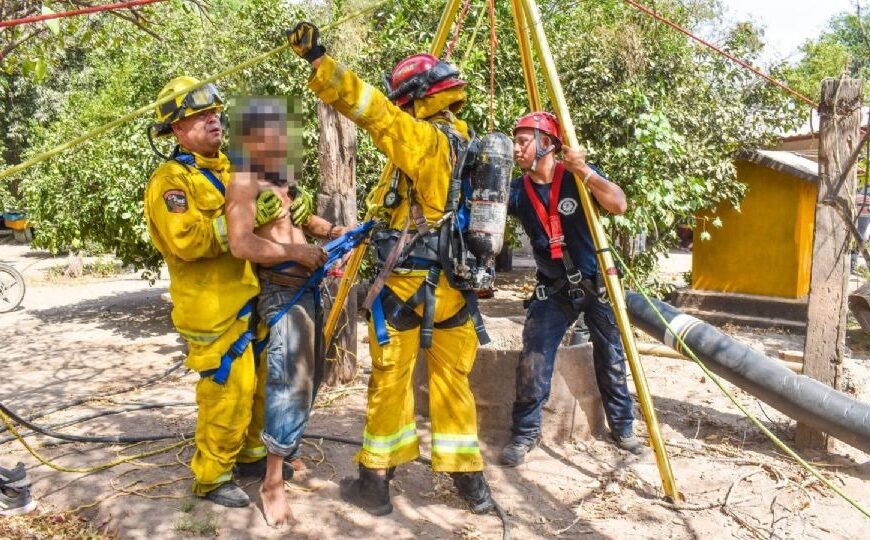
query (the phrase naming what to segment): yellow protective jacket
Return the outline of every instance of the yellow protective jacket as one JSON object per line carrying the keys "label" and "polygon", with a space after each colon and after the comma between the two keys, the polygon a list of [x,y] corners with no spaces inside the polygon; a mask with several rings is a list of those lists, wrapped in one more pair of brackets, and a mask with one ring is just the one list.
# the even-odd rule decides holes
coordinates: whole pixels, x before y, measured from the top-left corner
{"label": "yellow protective jacket", "polygon": [[[375,145],[410,179],[417,201],[421,206],[425,216],[430,223],[443,216],[453,165],[453,156],[448,138],[429,121],[415,118],[390,102],[384,94],[359,78],[351,71],[341,66],[329,56],[324,56],[317,70],[313,74],[308,86],[325,102],[369,133]],[[391,228],[402,229],[410,208],[403,179],[398,188],[403,196],[401,203],[392,213]],[[451,124],[462,136],[468,138],[467,124],[449,114],[433,120]],[[433,104],[448,92],[442,92],[418,101],[429,101]],[[431,114],[442,112],[451,103],[443,103],[444,107],[437,106],[429,107]],[[464,91],[455,95],[464,101]],[[418,106],[417,116],[426,116]]]}
{"label": "yellow protective jacket", "polygon": [[[250,262],[233,257],[227,249],[224,195],[196,168],[171,160],[163,163],[152,175],[146,189],[144,203],[146,220],[152,242],[165,259],[170,275],[170,294],[173,302],[172,319],[177,330],[190,345],[187,367],[199,371],[217,368],[221,357],[245,328],[244,324],[234,324],[245,304],[259,293],[259,284],[254,268]],[[198,168],[209,168],[226,187],[230,180],[230,162],[221,152],[215,159],[193,154]]]}
{"label": "yellow protective jacket", "polygon": [[[403,173],[399,188],[401,194],[406,194],[406,182],[410,182],[416,200],[430,224],[443,216],[454,160],[448,138],[441,130],[433,125],[432,121],[448,123],[464,137],[468,138],[468,128],[465,122],[457,119],[448,111],[448,107],[464,104],[465,94],[460,88],[443,91],[415,101],[415,115],[423,119],[415,118],[390,102],[384,94],[359,78],[352,71],[341,66],[325,55],[309,81],[309,87],[326,103],[367,131],[375,144]],[[435,323],[440,322],[454,315],[466,304],[461,292],[451,287],[442,271],[435,293]],[[392,272],[385,284],[403,301],[411,297],[425,280],[427,270],[413,270],[400,273]],[[399,206],[393,210],[390,226],[395,229],[402,229],[410,212],[410,201],[403,196]],[[422,304],[415,309],[421,315],[423,308]]]}

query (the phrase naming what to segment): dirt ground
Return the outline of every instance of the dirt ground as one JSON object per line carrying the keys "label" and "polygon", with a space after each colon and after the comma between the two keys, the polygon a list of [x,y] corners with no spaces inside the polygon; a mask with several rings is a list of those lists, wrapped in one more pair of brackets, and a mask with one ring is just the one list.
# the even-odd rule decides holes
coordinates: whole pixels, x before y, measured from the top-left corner
{"label": "dirt ground", "polygon": [[[861,538],[869,522],[845,502],[832,494],[772,447],[691,362],[646,356],[642,359],[654,397],[677,483],[687,502],[678,510],[663,502],[659,476],[653,455],[634,457],[617,450],[604,438],[533,450],[525,464],[514,469],[497,466],[498,444],[485,438],[482,443],[493,493],[507,512],[515,538]],[[310,472],[287,484],[296,523],[289,531],[277,532],[265,525],[255,483],[245,486],[255,504],[245,509],[225,509],[189,497],[189,445],[91,474],[61,473],[38,463],[16,440],[0,444],[0,465],[10,467],[20,460],[27,465],[40,506],[38,517],[0,519],[0,537],[80,537],[88,531],[124,538],[216,537],[221,538],[499,538],[503,529],[496,515],[476,516],[466,510],[444,474],[434,475],[420,462],[401,468],[393,485],[395,511],[389,517],[374,518],[340,501],[337,480],[354,472],[352,446],[316,440],[307,440],[303,450]],[[24,271],[29,286],[21,309],[0,315],[0,339],[4,376],[0,377],[0,401],[26,418],[76,400],[91,400],[39,418],[40,425],[58,424],[92,413],[150,403],[175,403],[171,407],[114,414],[58,429],[77,434],[183,433],[194,428],[193,386],[197,376],[181,368],[142,388],[123,391],[165,373],[183,359],[183,347],[170,325],[165,279],[150,285],[132,273],[101,279],[46,279],[48,267],[65,262],[9,244],[0,245],[0,258]],[[349,387],[323,390],[308,432],[354,438],[361,436],[369,360],[365,343],[359,343],[360,374]],[[50,445],[50,438],[27,437],[41,455],[66,467],[85,467],[167,446],[173,441],[134,445],[78,444]],[[870,456],[840,444],[833,455],[806,455],[849,495],[870,506]],[[729,327],[726,332],[774,357],[782,349],[802,350],[802,336]],[[494,317],[521,317],[522,286],[527,275],[520,270],[494,300],[484,301],[484,311]],[[848,388],[870,402],[870,356],[863,346],[854,350],[845,365]],[[738,397],[775,433],[791,443],[794,422],[737,389]],[[665,265],[676,276],[687,269],[679,254]],[[637,432],[645,436],[644,422],[637,422]]]}

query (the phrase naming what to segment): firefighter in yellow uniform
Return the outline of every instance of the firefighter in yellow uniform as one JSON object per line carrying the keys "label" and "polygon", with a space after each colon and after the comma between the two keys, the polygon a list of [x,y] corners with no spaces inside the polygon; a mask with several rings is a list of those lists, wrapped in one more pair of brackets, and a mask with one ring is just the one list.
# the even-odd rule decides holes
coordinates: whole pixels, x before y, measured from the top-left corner
{"label": "firefighter in yellow uniform", "polygon": [[[149,128],[149,137],[174,135],[179,144],[151,176],[144,197],[145,214],[151,241],[165,259],[169,273],[173,324],[189,346],[185,366],[201,374],[196,390],[198,412],[195,440],[196,446],[191,465],[194,476],[193,492],[197,495],[227,507],[243,507],[251,503],[247,494],[232,481],[234,465],[238,464],[241,475],[256,474],[264,470],[266,451],[259,437],[263,422],[264,377],[258,377],[251,345],[251,303],[259,292],[258,278],[250,262],[233,257],[228,249],[224,192],[230,178],[230,161],[220,150],[223,132],[221,117],[223,102],[216,88],[208,83],[158,107],[157,122]],[[277,196],[258,199],[258,225],[271,221],[283,213]],[[158,95],[158,99],[199,85],[198,80],[188,77],[178,77],[169,82]]]}
{"label": "firefighter in yellow uniform", "polygon": [[[373,316],[369,326],[372,366],[362,450],[355,456],[359,464],[359,478],[345,478],[341,484],[342,497],[377,516],[392,512],[388,488],[396,467],[419,457],[412,388],[412,372],[421,345],[426,354],[429,377],[433,470],[451,473],[456,488],[476,513],[488,512],[495,505],[482,472],[484,464],[479,450],[475,404],[468,380],[478,346],[475,325],[466,307],[467,295],[452,287],[436,261],[417,260],[393,271],[386,280],[381,298],[395,308],[390,313],[404,310],[404,317],[387,317],[385,328],[380,332]],[[379,149],[402,171],[396,192],[409,194],[393,207],[389,228],[399,234],[408,220],[416,216],[415,224],[434,225],[444,214],[456,153],[446,132],[465,141],[469,136],[467,124],[453,116],[466,101],[465,82],[458,79],[457,69],[427,54],[414,55],[400,62],[393,71],[389,98],[326,55],[324,47],[318,43],[318,29],[305,21],[287,33],[291,49],[314,67],[309,86],[324,102],[368,132]],[[435,313],[428,313],[433,326],[426,329],[425,302],[413,307],[411,298],[428,287]]]}

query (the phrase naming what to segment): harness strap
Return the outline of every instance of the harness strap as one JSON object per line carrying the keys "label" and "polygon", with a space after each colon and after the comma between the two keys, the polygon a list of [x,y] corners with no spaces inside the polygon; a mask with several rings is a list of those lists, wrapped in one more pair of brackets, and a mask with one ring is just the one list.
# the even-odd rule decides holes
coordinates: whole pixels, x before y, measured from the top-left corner
{"label": "harness strap", "polygon": [[[233,361],[243,354],[245,350],[255,337],[251,330],[247,330],[238,337],[232,344],[227,352],[222,355],[218,368],[199,372],[201,378],[212,377],[214,382],[218,384],[224,385],[228,379]],[[252,314],[254,305],[250,300],[240,311],[237,316],[237,319],[242,319]]]}
{"label": "harness strap", "polygon": [[[375,330],[379,343],[382,347],[390,342],[386,325],[388,320],[391,326],[399,331],[407,331],[421,326],[424,319],[414,311],[424,300],[426,287],[424,283],[407,301],[402,301],[389,287],[385,287],[374,304],[371,313]],[[470,307],[466,304],[452,316],[442,321],[433,324],[434,329],[451,329],[465,324],[470,315]]]}
{"label": "harness strap", "polygon": [[554,176],[551,186],[548,209],[544,205],[532,185],[532,181],[528,173],[523,176],[523,183],[526,194],[549,240],[551,256],[554,260],[563,258],[563,246],[565,242],[561,221],[558,211],[562,179],[565,172],[561,163],[557,163],[554,169]]}
{"label": "harness strap", "polygon": [[226,189],[224,185],[210,169],[197,167],[196,164],[195,158],[192,154],[180,153],[175,155],[173,159],[185,165],[197,168],[222,195],[226,196]]}
{"label": "harness strap", "polygon": [[370,310],[376,297],[379,295],[384,286],[387,277],[398,261],[402,253],[407,240],[407,236],[410,225],[410,220],[406,218],[404,228],[395,245],[389,253],[387,258],[368,292],[363,304],[364,308]]}
{"label": "harness strap", "polygon": [[554,169],[554,176],[551,186],[548,208],[545,207],[540,197],[532,185],[531,177],[527,174],[523,176],[523,183],[525,192],[549,240],[551,258],[555,260],[561,260],[565,269],[569,287],[573,290],[578,287],[583,276],[574,263],[566,244],[561,219],[558,208],[561,197],[561,186],[565,171],[562,162],[557,162]]}
{"label": "harness strap", "polygon": [[421,287],[424,291],[423,312],[423,316],[421,326],[421,339],[420,337],[421,348],[427,349],[432,347],[435,306],[435,291],[438,285],[441,267],[436,266],[432,266]]}
{"label": "harness strap", "polygon": [[[382,299],[382,295],[378,295],[372,303],[372,307],[370,311],[373,318],[373,323],[378,343],[382,347],[389,344],[390,340],[386,326],[386,321]],[[385,288],[384,292],[389,291],[389,288]]]}
{"label": "harness strap", "polygon": [[461,292],[465,299],[469,314],[472,320],[478,340],[480,345],[485,345],[491,342],[491,340],[487,333],[483,319],[478,304],[478,300],[476,292],[471,290],[466,290]]}
{"label": "harness strap", "polygon": [[421,206],[415,202],[410,207],[410,212],[416,228],[419,234],[423,235],[427,235],[431,230],[426,219]]}
{"label": "harness strap", "polygon": [[[328,255],[326,263],[315,271],[297,291],[293,298],[267,322],[269,328],[277,324],[280,320],[301,298],[309,289],[313,289],[315,312],[320,309],[320,284],[328,271],[340,261],[344,256],[367,238],[375,223],[375,220],[369,220],[336,239],[329,242],[323,246]],[[281,270],[293,267],[296,263],[289,261],[269,268],[272,271]],[[268,341],[268,336],[255,345],[255,352],[258,356],[265,347]]]}

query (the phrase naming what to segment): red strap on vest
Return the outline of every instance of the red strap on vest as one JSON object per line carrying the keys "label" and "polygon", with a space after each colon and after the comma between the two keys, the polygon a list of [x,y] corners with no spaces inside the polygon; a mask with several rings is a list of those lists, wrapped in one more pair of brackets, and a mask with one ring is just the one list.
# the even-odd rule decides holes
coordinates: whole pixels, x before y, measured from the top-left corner
{"label": "red strap on vest", "polygon": [[524,189],[549,240],[551,256],[554,260],[563,258],[562,247],[564,243],[564,236],[558,210],[561,184],[564,173],[563,165],[557,161],[554,170],[554,176],[551,186],[549,201],[549,214],[532,186],[532,181],[528,174],[523,176]]}

